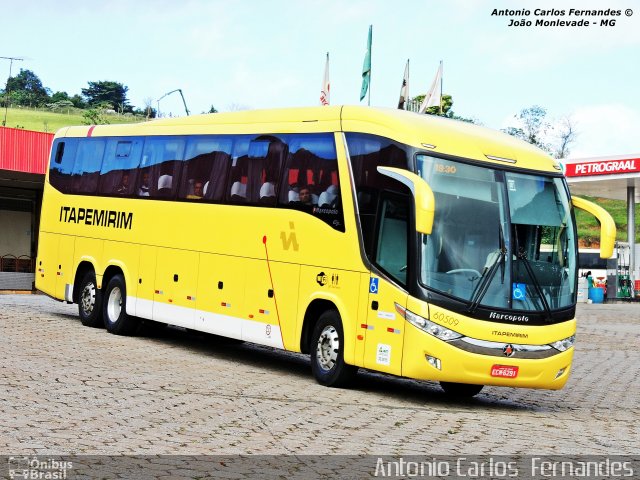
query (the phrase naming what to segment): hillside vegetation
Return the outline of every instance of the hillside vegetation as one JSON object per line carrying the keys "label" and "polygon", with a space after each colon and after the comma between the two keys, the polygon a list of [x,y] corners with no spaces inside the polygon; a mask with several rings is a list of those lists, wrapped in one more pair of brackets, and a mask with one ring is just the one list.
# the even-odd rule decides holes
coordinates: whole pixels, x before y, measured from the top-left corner
{"label": "hillside vegetation", "polygon": [[[626,201],[616,200],[585,196],[581,197],[598,204],[610,213],[614,220],[617,228],[616,240],[620,241],[627,241],[627,208]],[[599,248],[600,226],[596,219],[589,214],[580,210],[576,209],[576,219],[580,246],[594,248]],[[637,228],[640,223],[640,209],[637,208],[635,217],[636,233],[635,243],[640,243],[640,236]]]}
{"label": "hillside vegetation", "polygon": [[[71,107],[60,112],[53,112],[47,109],[11,108],[7,108],[6,123],[6,127],[53,133],[62,127],[86,124],[86,119],[83,114],[84,110]],[[103,118],[110,124],[135,123],[147,120],[144,117],[136,116],[130,114],[126,115],[114,114],[104,114]],[[4,119],[5,110],[3,107],[0,111],[0,120]]]}

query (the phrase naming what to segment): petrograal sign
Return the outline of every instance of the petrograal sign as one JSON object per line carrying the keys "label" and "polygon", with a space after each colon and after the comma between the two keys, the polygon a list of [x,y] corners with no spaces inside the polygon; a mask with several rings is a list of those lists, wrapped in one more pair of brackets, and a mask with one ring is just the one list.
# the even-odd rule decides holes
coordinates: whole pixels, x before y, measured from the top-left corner
{"label": "petrograal sign", "polygon": [[596,161],[580,163],[570,163],[565,165],[565,173],[567,177],[574,177],[596,175],[606,175],[630,173],[635,173],[640,172],[640,158],[633,158],[629,159]]}

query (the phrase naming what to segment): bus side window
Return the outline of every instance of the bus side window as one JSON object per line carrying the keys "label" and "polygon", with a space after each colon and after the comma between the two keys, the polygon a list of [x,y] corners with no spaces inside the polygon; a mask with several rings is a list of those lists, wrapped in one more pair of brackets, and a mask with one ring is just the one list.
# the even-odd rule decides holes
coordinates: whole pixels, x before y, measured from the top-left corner
{"label": "bus side window", "polygon": [[101,169],[106,143],[104,139],[83,138],[79,140],[79,143],[72,173],[72,192],[81,194],[90,193],[95,193],[97,189],[99,177],[99,173]]}
{"label": "bus side window", "polygon": [[302,134],[290,136],[289,145],[289,155],[282,175],[279,200],[281,205],[291,208],[299,209],[311,214],[323,221],[338,231],[344,231],[344,225],[340,194],[337,158],[333,134]]}
{"label": "bus side window", "polygon": [[52,150],[52,156],[50,161],[49,174],[49,181],[52,186],[62,193],[71,193],[72,179],[71,175],[74,165],[78,141],[78,138],[63,138],[55,140]]}
{"label": "bus side window", "polygon": [[135,194],[135,187],[142,150],[143,140],[135,137],[127,138],[112,138],[107,140],[106,150],[100,173],[99,187],[98,192],[105,195],[113,195],[126,196]]}
{"label": "bus side window", "polygon": [[[148,190],[150,198],[160,198],[167,199],[174,198],[178,185],[178,178],[182,161],[184,157],[185,145],[185,139],[182,137],[149,137],[145,141],[140,168],[149,172],[148,180],[149,180]],[[143,189],[144,174],[138,176],[139,178],[137,187],[139,196],[146,196],[139,194]]]}
{"label": "bus side window", "polygon": [[188,141],[185,158],[182,171],[179,198],[199,200],[201,199],[219,201],[223,199],[230,159],[232,141],[231,137],[217,136],[209,136],[205,137],[196,137]]}
{"label": "bus side window", "polygon": [[263,135],[256,137],[246,137],[236,141],[230,175],[230,186],[228,194],[228,200],[234,203],[247,203],[255,205],[275,205],[277,192],[278,181],[282,164],[287,153],[287,145],[282,139],[272,135]]}
{"label": "bus side window", "polygon": [[407,193],[407,189],[397,182],[377,172],[377,166],[385,166],[409,169],[409,156],[404,146],[386,138],[368,134],[354,133],[347,133],[346,137],[356,190],[361,229],[366,253],[370,258],[373,254],[374,234],[376,215],[379,208],[379,198],[382,191],[391,191]]}
{"label": "bus side window", "polygon": [[394,194],[393,198],[385,198],[381,203],[381,211],[376,246],[375,263],[401,284],[406,285],[408,259],[407,254],[408,236],[409,198],[397,197]]}
{"label": "bus side window", "polygon": [[247,203],[248,164],[248,153],[250,137],[246,136],[235,136],[233,150],[225,198],[228,201],[232,203]]}

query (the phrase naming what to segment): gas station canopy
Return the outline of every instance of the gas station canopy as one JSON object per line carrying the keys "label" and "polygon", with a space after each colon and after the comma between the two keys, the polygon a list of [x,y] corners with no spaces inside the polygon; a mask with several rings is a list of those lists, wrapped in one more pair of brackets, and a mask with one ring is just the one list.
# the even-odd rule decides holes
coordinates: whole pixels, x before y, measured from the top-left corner
{"label": "gas station canopy", "polygon": [[632,276],[639,278],[640,273],[635,271],[637,265],[635,255],[635,204],[640,202],[640,154],[565,160],[564,165],[565,174],[572,195],[583,195],[627,201],[627,236],[629,240],[630,252],[629,265]]}
{"label": "gas station canopy", "polygon": [[565,173],[572,195],[586,195],[621,200],[628,200],[629,187],[634,188],[634,203],[640,203],[640,154],[630,155],[590,158],[569,160],[565,161]]}

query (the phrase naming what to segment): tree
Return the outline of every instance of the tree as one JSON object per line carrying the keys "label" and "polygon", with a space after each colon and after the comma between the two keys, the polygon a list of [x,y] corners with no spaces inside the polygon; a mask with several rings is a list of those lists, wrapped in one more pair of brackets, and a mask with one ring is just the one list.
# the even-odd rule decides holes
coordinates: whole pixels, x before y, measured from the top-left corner
{"label": "tree", "polygon": [[86,99],[87,104],[92,108],[102,103],[108,103],[111,109],[123,113],[130,113],[134,110],[128,102],[127,95],[128,87],[120,83],[111,81],[99,81],[97,82],[88,82],[89,87],[81,89],[83,97]]}
{"label": "tree", "polygon": [[218,113],[218,110],[212,105],[211,104],[209,111],[207,113],[211,114],[214,113]]}
{"label": "tree", "polygon": [[[447,116],[448,112],[450,111],[453,104],[452,96],[447,94],[442,94],[442,114],[440,111],[440,107],[436,106],[426,108],[425,114],[437,115],[442,116]],[[413,102],[420,106],[424,100],[425,96],[424,94],[417,96],[413,98]]]}
{"label": "tree", "polygon": [[518,127],[508,127],[502,131],[508,134],[521,139],[538,147],[547,152],[551,152],[551,146],[544,140],[551,128],[550,124],[546,121],[546,109],[537,105],[522,110],[514,117],[518,122]]}
{"label": "tree", "polygon": [[88,108],[83,114],[83,124],[88,125],[93,125],[108,124],[110,123],[104,114],[104,109],[98,108]]}
{"label": "tree", "polygon": [[27,69],[21,69],[19,74],[14,77],[10,77],[8,80],[5,94],[10,102],[25,106],[40,106],[46,104],[50,99],[49,91],[45,88],[37,75],[33,72]]}
{"label": "tree", "polygon": [[142,111],[137,111],[134,113],[138,113],[144,116],[148,119],[155,118],[157,117],[157,110],[153,108],[153,99],[150,97],[146,97],[144,100],[144,110]]}
{"label": "tree", "polygon": [[71,101],[67,100],[59,100],[61,101],[54,102],[47,104],[48,109],[49,108],[53,111],[61,111],[66,109],[67,111],[73,107],[73,103]]}
{"label": "tree", "polygon": [[[429,107],[425,110],[425,114],[435,115],[453,119],[470,123],[481,124],[477,119],[463,117],[456,115],[452,109],[453,103],[452,95],[444,94],[442,96],[442,112],[440,112],[440,106],[435,106]],[[424,93],[423,95],[419,95],[413,98],[410,102],[418,107],[421,105],[425,97]]]}
{"label": "tree", "polygon": [[73,104],[74,107],[81,109],[87,108],[87,104],[84,100],[79,94],[74,94],[70,99],[70,100]]}
{"label": "tree", "polygon": [[570,151],[569,147],[575,140],[577,136],[577,132],[573,120],[569,117],[563,117],[555,128],[558,143],[553,156],[557,159],[564,159],[569,155]]}
{"label": "tree", "polygon": [[68,92],[61,92],[60,91],[51,95],[50,102],[54,103],[62,101],[72,101],[67,93]]}
{"label": "tree", "polygon": [[522,110],[513,117],[517,120],[518,126],[512,126],[503,130],[504,132],[521,139],[540,148],[558,159],[566,158],[569,153],[569,147],[575,140],[577,136],[577,132],[574,123],[570,117],[565,117],[553,125],[547,120],[547,113],[545,108],[536,105]]}

